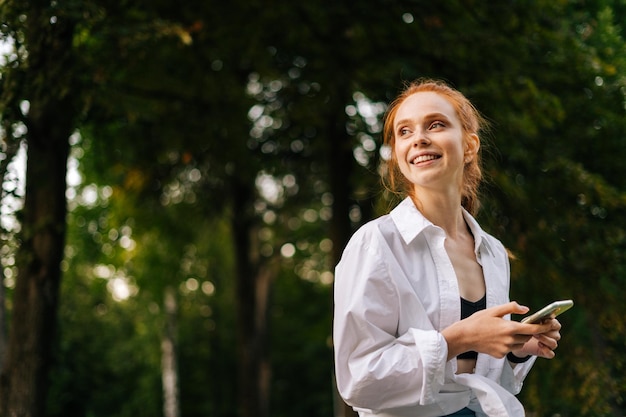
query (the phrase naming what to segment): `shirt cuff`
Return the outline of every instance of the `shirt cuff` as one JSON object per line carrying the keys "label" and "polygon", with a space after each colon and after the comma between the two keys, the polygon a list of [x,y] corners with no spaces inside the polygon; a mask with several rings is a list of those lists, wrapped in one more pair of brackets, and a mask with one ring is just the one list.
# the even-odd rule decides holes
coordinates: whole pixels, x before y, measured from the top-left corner
{"label": "shirt cuff", "polygon": [[533,355],[528,355],[525,357],[521,358],[515,355],[511,352],[510,351],[507,355],[507,359],[512,363],[513,363],[517,364],[527,362],[532,356]]}

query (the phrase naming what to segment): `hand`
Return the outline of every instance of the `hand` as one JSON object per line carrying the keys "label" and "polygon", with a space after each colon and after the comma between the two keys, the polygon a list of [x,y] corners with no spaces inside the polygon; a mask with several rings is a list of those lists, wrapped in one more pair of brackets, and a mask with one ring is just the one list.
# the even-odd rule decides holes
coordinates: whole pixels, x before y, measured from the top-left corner
{"label": "hand", "polygon": [[542,321],[542,324],[551,326],[546,332],[536,334],[523,345],[521,349],[516,350],[512,350],[512,352],[515,356],[522,357],[529,355],[533,355],[544,358],[551,359],[555,357],[554,351],[558,346],[558,342],[561,338],[560,330],[562,326],[558,320],[552,316]]}
{"label": "hand", "polygon": [[[551,330],[551,324],[523,324],[515,321],[505,320],[504,316],[510,314],[524,314],[529,311],[528,307],[522,306],[515,302],[505,304],[489,308],[475,313],[467,318],[455,323],[441,332],[448,344],[448,360],[463,352],[472,350],[488,354],[497,358],[502,358],[509,352],[523,352],[526,346],[529,350],[533,349],[532,344],[527,346],[532,339],[534,335],[548,335]],[[545,339],[537,339],[538,342],[549,343],[550,336],[546,336]],[[538,353],[538,343],[533,350]]]}

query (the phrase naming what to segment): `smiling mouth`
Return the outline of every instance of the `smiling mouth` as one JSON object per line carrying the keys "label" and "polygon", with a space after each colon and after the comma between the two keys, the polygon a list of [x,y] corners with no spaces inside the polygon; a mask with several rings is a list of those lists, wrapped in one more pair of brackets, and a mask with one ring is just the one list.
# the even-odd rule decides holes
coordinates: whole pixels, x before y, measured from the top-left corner
{"label": "smiling mouth", "polygon": [[428,161],[436,159],[438,159],[441,157],[438,155],[434,155],[430,154],[432,155],[422,155],[417,157],[410,162],[413,164],[417,164]]}

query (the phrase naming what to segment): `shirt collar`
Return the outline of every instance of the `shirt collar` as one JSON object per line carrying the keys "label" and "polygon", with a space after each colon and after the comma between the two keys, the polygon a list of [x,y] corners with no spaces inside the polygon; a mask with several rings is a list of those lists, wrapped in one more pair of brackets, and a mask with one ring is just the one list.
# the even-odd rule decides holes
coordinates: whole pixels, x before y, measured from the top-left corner
{"label": "shirt collar", "polygon": [[469,227],[472,234],[473,234],[475,243],[475,252],[477,255],[480,251],[481,246],[485,248],[490,255],[494,256],[493,248],[490,246],[490,242],[488,238],[488,234],[481,228],[479,224],[471,214],[467,210],[463,209],[463,215],[465,220]]}
{"label": "shirt collar", "polygon": [[[408,244],[412,241],[420,234],[430,227],[436,227],[434,224],[424,217],[422,213],[417,209],[410,197],[407,197],[390,212],[390,215],[399,232],[406,244]],[[463,209],[463,216],[470,229],[475,241],[475,252],[478,253],[481,245],[493,256],[493,252],[486,234],[478,223],[469,212]]]}

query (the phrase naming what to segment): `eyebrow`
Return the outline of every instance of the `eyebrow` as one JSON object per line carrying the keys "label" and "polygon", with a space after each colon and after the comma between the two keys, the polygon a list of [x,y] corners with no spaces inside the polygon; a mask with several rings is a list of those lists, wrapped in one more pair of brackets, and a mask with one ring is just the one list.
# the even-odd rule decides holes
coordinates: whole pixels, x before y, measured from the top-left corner
{"label": "eyebrow", "polygon": [[[430,113],[423,117],[423,120],[441,119],[445,119],[447,121],[451,121],[450,117],[442,113],[438,112],[433,112],[435,113]],[[394,124],[394,128],[400,125],[406,124],[410,124],[414,122],[414,119],[403,119],[396,121]]]}

